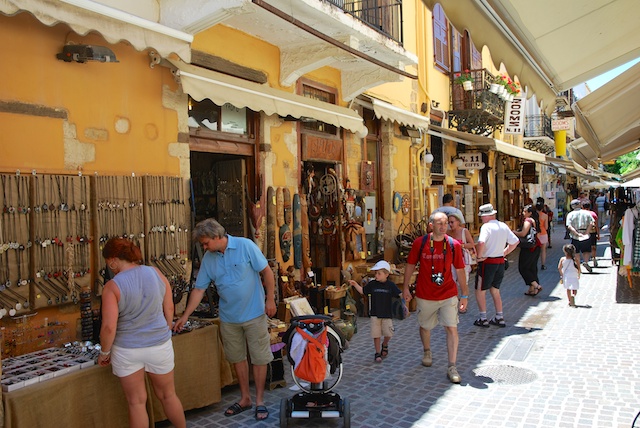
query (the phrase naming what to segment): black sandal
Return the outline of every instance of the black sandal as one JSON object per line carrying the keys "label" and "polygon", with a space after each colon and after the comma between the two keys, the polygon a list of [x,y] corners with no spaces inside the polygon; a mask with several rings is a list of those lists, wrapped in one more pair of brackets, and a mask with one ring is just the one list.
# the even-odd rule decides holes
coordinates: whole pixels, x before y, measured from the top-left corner
{"label": "black sandal", "polygon": [[383,358],[387,357],[389,352],[388,351],[388,345],[382,345],[381,353],[380,354],[382,358]]}
{"label": "black sandal", "polygon": [[378,363],[382,362],[382,357],[380,353],[375,353],[374,358],[374,362]]}

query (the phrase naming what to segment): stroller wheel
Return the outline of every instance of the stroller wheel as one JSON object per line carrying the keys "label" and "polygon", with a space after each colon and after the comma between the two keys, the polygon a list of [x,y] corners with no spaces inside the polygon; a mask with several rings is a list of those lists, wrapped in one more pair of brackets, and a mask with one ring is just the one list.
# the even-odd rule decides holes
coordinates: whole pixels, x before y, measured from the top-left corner
{"label": "stroller wheel", "polygon": [[344,428],[350,428],[350,403],[348,399],[343,397],[342,402],[341,411],[343,419],[343,424]]}
{"label": "stroller wheel", "polygon": [[289,410],[289,401],[286,397],[281,399],[280,408],[280,428],[286,428],[288,424]]}

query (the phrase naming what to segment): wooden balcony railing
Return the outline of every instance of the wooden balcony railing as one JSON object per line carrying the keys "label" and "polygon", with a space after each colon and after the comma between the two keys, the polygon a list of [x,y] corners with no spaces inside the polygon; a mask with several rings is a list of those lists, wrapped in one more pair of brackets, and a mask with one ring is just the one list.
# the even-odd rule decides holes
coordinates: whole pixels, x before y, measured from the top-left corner
{"label": "wooden balcony railing", "polygon": [[325,0],[338,7],[347,13],[400,44],[403,44],[402,17],[402,0]]}

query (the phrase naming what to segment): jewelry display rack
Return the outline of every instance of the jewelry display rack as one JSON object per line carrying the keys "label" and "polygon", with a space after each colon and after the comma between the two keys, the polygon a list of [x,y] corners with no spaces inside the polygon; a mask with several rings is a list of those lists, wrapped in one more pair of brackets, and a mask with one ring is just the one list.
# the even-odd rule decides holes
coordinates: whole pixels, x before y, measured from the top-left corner
{"label": "jewelry display rack", "polygon": [[186,196],[186,186],[183,179],[175,177],[160,177],[146,176],[144,180],[145,197],[147,202],[146,219],[147,229],[146,246],[148,263],[157,267],[168,279],[173,289],[174,302],[178,303],[188,288],[190,269],[188,261],[189,241],[189,211]]}
{"label": "jewelry display rack", "polygon": [[96,214],[95,233],[97,243],[95,257],[97,268],[101,275],[97,276],[95,294],[100,295],[102,290],[105,266],[102,256],[102,250],[105,243],[110,239],[116,237],[123,237],[131,240],[141,248],[143,260],[145,260],[144,229],[144,216],[143,177],[127,176],[97,176],[92,178]]}
{"label": "jewelry display rack", "polygon": [[31,253],[33,260],[33,292],[34,308],[67,303],[78,303],[80,290],[91,285],[91,250],[90,252],[92,212],[90,204],[89,179],[83,176],[35,175],[31,178],[31,188],[33,192],[31,216],[33,224],[31,231],[34,245]]}
{"label": "jewelry display rack", "polygon": [[29,239],[30,219],[30,200],[29,183],[30,177],[18,175],[6,175],[2,174],[0,178],[2,188],[1,199],[2,212],[0,228],[0,286],[0,319],[6,315],[12,316],[29,310],[31,306],[30,295],[30,289],[31,277],[29,268],[31,259],[30,254],[30,248],[33,242]]}
{"label": "jewelry display rack", "polygon": [[[8,316],[14,317],[30,313],[39,308],[71,303],[80,304],[80,294],[89,290],[99,295],[102,288],[100,269],[104,265],[101,254],[102,247],[109,238],[120,236],[133,240],[142,250],[143,262],[157,267],[168,277],[174,291],[174,298],[182,296],[187,288],[190,265],[188,258],[189,234],[189,214],[185,183],[182,178],[154,176],[82,176],[37,174],[34,170],[30,175],[12,174],[0,174],[0,206],[2,210],[0,217],[0,317]],[[89,335],[89,320],[83,320],[85,333]],[[92,314],[85,308],[88,317]]]}

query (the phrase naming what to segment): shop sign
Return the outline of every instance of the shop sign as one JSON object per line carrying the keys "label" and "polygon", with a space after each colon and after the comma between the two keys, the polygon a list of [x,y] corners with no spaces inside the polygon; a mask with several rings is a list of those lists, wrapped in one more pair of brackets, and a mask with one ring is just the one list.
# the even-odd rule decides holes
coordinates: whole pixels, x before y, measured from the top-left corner
{"label": "shop sign", "polygon": [[456,169],[463,170],[471,170],[469,169],[481,170],[485,168],[485,164],[482,161],[482,156],[480,152],[466,152],[464,153],[459,153],[458,156],[463,162],[462,166]]}
{"label": "shop sign", "polygon": [[302,155],[304,160],[318,160],[341,161],[342,157],[343,144],[342,140],[331,139],[309,135],[302,135]]}
{"label": "shop sign", "polygon": [[516,170],[506,170],[504,174],[506,179],[519,179],[520,177],[520,170],[518,169],[514,169]]}
{"label": "shop sign", "polygon": [[504,124],[505,122],[504,134],[516,134],[523,135],[524,107],[523,98],[515,98],[514,100],[507,104],[507,108],[505,110],[505,117]]}
{"label": "shop sign", "polygon": [[522,165],[522,182],[527,183],[538,184],[538,177],[536,173],[535,163],[526,163]]}
{"label": "shop sign", "polygon": [[571,124],[569,120],[570,119],[557,119],[551,121],[551,127],[552,131],[556,131],[569,130],[571,129]]}

